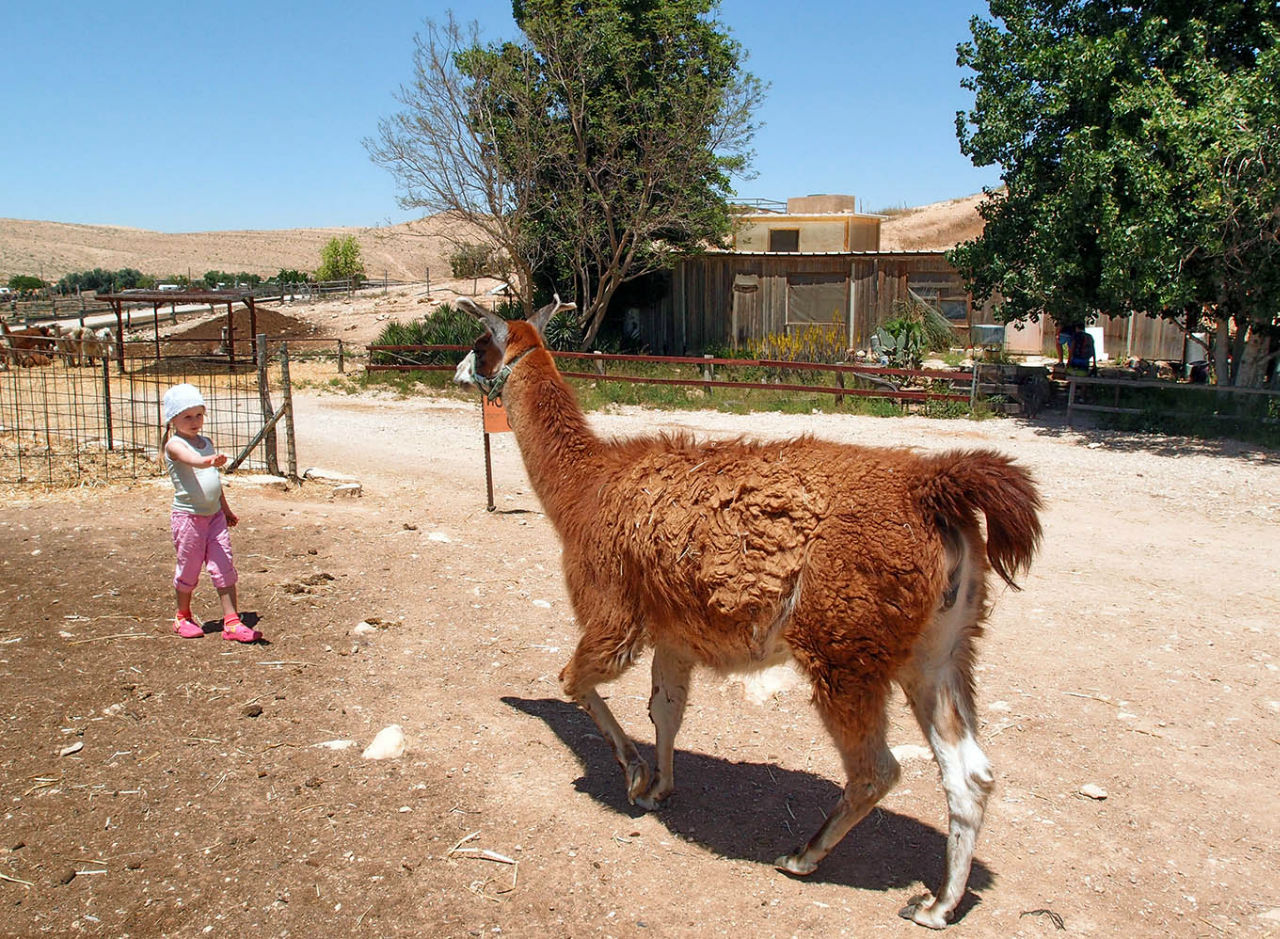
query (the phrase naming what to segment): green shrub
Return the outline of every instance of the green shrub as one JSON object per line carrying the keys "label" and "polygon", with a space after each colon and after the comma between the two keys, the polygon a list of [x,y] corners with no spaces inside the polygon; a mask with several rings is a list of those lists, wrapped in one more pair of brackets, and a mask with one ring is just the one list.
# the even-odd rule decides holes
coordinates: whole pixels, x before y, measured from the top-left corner
{"label": "green shrub", "polygon": [[[468,314],[449,305],[442,305],[428,317],[404,323],[394,320],[388,322],[376,338],[374,345],[443,345],[472,346],[483,330],[479,323]],[[455,363],[461,356],[459,352],[447,350],[375,352],[370,364],[407,364],[444,365]]]}
{"label": "green shrub", "polygon": [[458,246],[449,257],[452,276],[456,278],[472,278],[484,276],[500,276],[501,266],[498,255],[492,246],[476,243],[466,243]]}

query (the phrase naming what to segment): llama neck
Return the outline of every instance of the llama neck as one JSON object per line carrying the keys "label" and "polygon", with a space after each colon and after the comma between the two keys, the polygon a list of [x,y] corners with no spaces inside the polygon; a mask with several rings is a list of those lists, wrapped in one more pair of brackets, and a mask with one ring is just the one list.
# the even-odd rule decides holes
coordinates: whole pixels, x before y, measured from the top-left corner
{"label": "llama neck", "polygon": [[552,522],[558,526],[568,507],[578,501],[583,485],[600,472],[599,457],[603,443],[591,429],[572,391],[559,374],[549,353],[539,348],[530,352],[508,381],[504,397],[509,419],[533,487]]}

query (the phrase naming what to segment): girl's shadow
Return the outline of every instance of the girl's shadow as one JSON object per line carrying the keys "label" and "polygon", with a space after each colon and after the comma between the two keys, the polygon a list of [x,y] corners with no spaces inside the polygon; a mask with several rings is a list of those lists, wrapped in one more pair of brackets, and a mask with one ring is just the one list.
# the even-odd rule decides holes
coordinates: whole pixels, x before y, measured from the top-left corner
{"label": "girl's shadow", "polygon": [[[804,844],[816,831],[841,794],[841,787],[828,779],[807,772],[784,769],[768,763],[734,762],[677,748],[675,759],[677,792],[656,816],[673,834],[723,856],[772,865],[773,859]],[[941,882],[945,866],[946,835],[909,817],[879,807],[863,820],[806,880],[838,884],[877,891],[902,890],[923,883],[935,890]],[[556,699],[529,699],[507,696],[501,699],[506,705],[541,719],[575,756],[585,773],[574,781],[575,788],[622,815],[637,818],[645,812],[627,802],[621,773],[610,749],[588,716],[576,704]],[[968,886],[982,890],[994,884],[994,874],[975,858]],[[956,911],[957,921],[979,900],[969,893]],[[650,744],[636,744],[652,768],[655,754]]]}

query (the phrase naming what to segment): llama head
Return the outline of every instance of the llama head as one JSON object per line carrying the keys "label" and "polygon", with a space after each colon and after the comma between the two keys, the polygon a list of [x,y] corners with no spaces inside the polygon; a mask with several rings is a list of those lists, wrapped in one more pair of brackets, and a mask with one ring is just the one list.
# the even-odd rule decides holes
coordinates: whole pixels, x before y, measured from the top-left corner
{"label": "llama head", "polygon": [[543,345],[541,333],[545,326],[556,313],[575,308],[577,304],[561,301],[557,294],[553,302],[539,309],[527,321],[507,321],[495,313],[481,307],[469,298],[459,298],[456,302],[457,307],[474,317],[487,327],[487,332],[478,339],[473,348],[458,365],[453,380],[460,384],[477,386],[492,398],[496,397],[501,385],[518,359],[528,352]]}

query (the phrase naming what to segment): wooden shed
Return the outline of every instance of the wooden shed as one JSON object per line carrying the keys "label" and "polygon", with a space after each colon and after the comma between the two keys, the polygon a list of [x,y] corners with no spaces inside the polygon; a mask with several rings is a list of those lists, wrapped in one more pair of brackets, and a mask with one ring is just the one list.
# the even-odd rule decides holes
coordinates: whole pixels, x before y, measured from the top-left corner
{"label": "wooden shed", "polygon": [[710,253],[679,262],[673,273],[669,301],[640,322],[641,338],[653,351],[668,354],[696,354],[714,347],[737,347],[746,341],[774,334],[786,334],[813,324],[835,324],[843,327],[849,347],[866,347],[876,329],[897,314],[900,303],[914,296],[937,307],[957,328],[957,345],[967,342],[971,311],[969,298],[960,279],[941,251],[901,252],[858,251],[781,253],[736,251]]}

